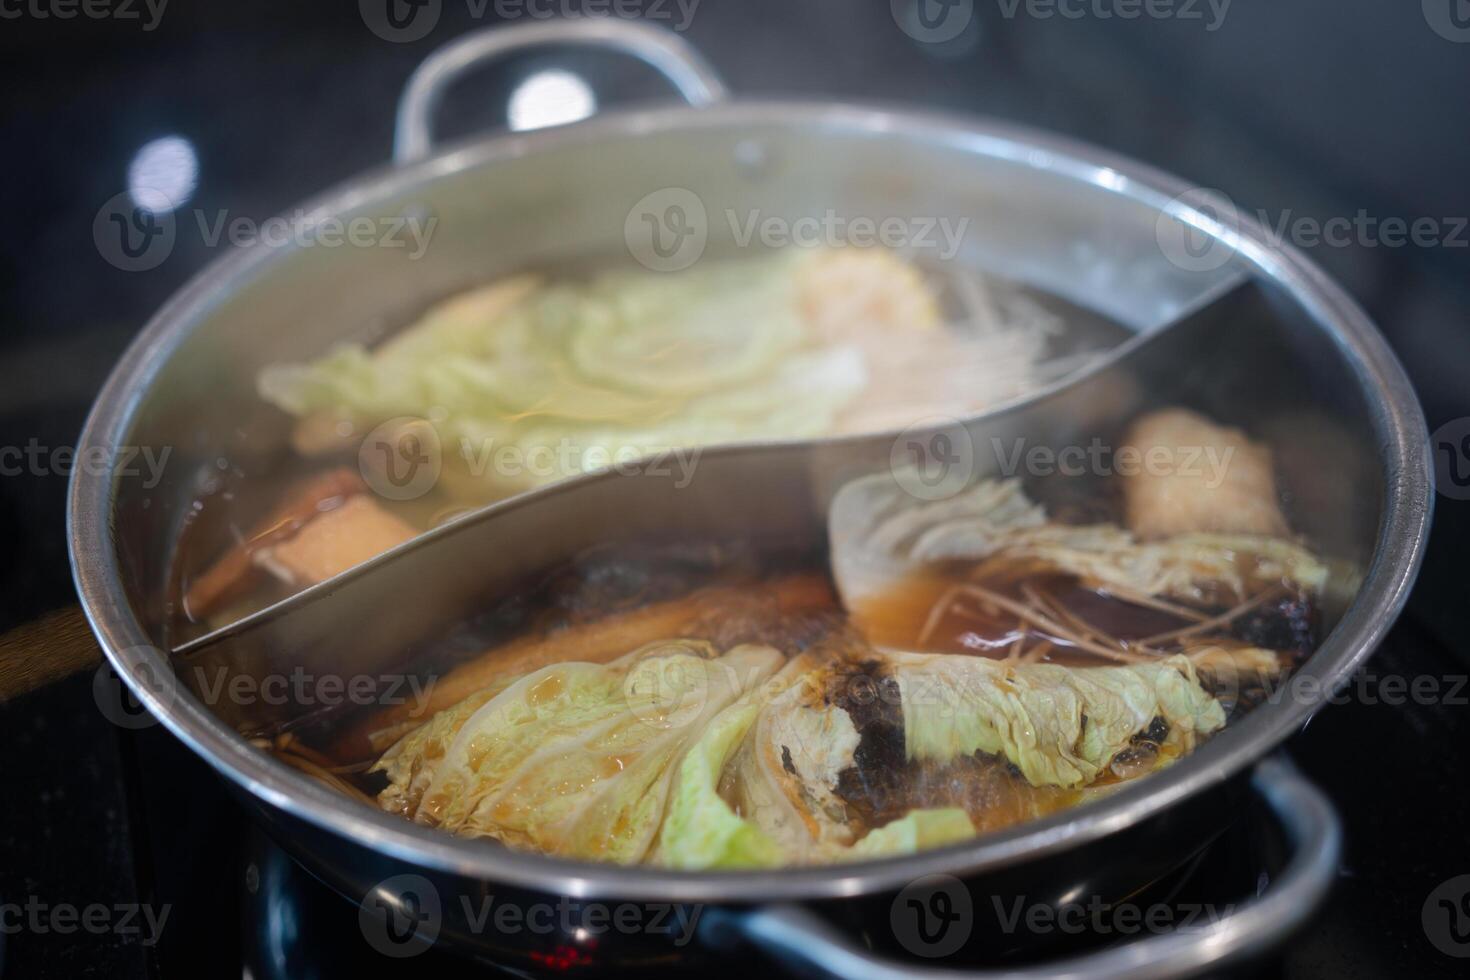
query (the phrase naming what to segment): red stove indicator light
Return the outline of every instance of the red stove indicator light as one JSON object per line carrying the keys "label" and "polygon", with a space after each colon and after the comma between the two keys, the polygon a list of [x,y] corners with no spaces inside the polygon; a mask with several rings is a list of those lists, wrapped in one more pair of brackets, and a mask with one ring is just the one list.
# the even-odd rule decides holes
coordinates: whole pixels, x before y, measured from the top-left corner
{"label": "red stove indicator light", "polygon": [[551,969],[564,971],[576,967],[590,966],[594,962],[593,958],[584,951],[574,946],[566,945],[560,945],[550,952],[534,951],[530,953],[531,959]]}

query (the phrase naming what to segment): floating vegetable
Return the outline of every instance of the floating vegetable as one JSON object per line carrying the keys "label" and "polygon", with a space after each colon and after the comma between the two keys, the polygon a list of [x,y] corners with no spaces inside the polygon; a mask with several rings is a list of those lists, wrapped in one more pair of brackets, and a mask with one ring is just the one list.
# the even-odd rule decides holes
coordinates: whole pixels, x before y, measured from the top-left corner
{"label": "floating vegetable", "polygon": [[658,830],[675,762],[717,712],[777,669],[782,656],[770,648],[745,646],[719,656],[708,644],[692,641],[667,641],[644,647],[608,664],[562,663],[536,670],[497,690],[483,692],[440,714],[389,752],[375,767],[387,772],[392,784],[379,799],[382,805],[422,823],[465,834],[495,837],[509,845],[577,857],[636,862],[647,852]]}
{"label": "floating vegetable", "polygon": [[[305,456],[353,451],[369,429],[406,416],[433,424],[443,450],[444,484],[456,498],[470,502],[503,497],[568,475],[650,455],[727,442],[797,438],[906,426],[925,414],[967,414],[1018,396],[1040,383],[1049,334],[1040,315],[1012,324],[946,323],[925,276],[886,250],[825,249],[704,263],[678,274],[612,271],[583,282],[543,283],[532,275],[517,276],[453,297],[374,351],[360,344],[343,345],[311,363],[270,366],[257,380],[261,397],[298,419],[292,444]],[[497,452],[543,465],[496,466]]]}
{"label": "floating vegetable", "polygon": [[945,562],[1016,564],[1029,562],[1133,595],[1242,602],[1268,585],[1286,583],[1308,592],[1320,592],[1328,578],[1325,565],[1304,548],[1285,538],[1248,534],[1184,533],[1157,540],[1141,541],[1131,532],[1114,524],[1068,525],[1049,521],[1043,508],[1027,497],[1018,479],[983,480],[945,500],[924,501],[906,492],[900,479],[885,473],[850,482],[836,495],[828,518],[833,547],[833,572],[845,605],[854,610],[924,566]]}
{"label": "floating vegetable", "polygon": [[[608,665],[566,664],[542,669],[445,711],[394,747],[377,765],[392,781],[378,799],[382,807],[462,834],[493,837],[512,846],[571,856],[658,863],[684,868],[776,866],[871,857],[964,839],[985,828],[1081,802],[1088,786],[1142,775],[1192,750],[1197,739],[1224,726],[1224,710],[1203,688],[1188,657],[1123,667],[1071,668],[1044,664],[1006,665],[978,658],[863,652],[861,662],[805,655],[776,672],[781,658],[770,648],[740,647],[718,658],[706,645],[677,641],[639,650]],[[888,704],[874,711],[872,694],[889,684]]]}

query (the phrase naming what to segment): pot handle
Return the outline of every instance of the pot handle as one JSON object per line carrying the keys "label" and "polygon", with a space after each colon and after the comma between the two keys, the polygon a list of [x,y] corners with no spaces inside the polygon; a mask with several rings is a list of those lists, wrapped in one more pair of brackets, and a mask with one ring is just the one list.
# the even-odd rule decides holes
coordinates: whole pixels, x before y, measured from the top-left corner
{"label": "pot handle", "polygon": [[0,636],[0,704],[101,663],[100,647],[80,606],[70,606],[52,612],[37,620],[12,629]]}
{"label": "pot handle", "polygon": [[658,70],[689,104],[697,106],[725,100],[729,91],[709,63],[684,39],[669,31],[625,20],[598,17],[569,19],[479,30],[456,39],[433,52],[413,73],[398,102],[393,160],[400,165],[423,159],[431,153],[434,144],[432,118],[447,88],[468,72],[514,52],[546,46],[577,46],[621,52],[638,59]]}
{"label": "pot handle", "polygon": [[854,943],[808,909],[798,906],[768,906],[749,912],[729,912],[706,924],[716,930],[713,941],[739,936],[801,972],[858,980],[1055,980],[1062,978],[1164,978],[1190,976],[1269,948],[1300,926],[1325,896],[1336,875],[1342,840],[1341,822],[1326,796],[1282,758],[1263,761],[1253,773],[1252,783],[1285,830],[1295,852],[1283,872],[1272,881],[1267,893],[1207,926],[1171,932],[1054,962],[993,970],[932,969],[885,959]]}

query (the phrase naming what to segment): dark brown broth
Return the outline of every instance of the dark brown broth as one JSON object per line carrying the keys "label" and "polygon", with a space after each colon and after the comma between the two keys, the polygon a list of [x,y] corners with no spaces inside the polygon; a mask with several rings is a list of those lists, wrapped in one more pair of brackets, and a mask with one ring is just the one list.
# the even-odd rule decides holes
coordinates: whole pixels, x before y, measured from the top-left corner
{"label": "dark brown broth", "polygon": [[951,603],[937,619],[930,617],[943,598],[955,586],[977,584],[1019,601],[1024,585],[1061,606],[1095,630],[1124,641],[1140,639],[1189,625],[1191,620],[1123,601],[1097,588],[1086,587],[1074,577],[1047,570],[1013,566],[977,580],[959,568],[933,568],[901,582],[885,594],[869,600],[853,613],[856,622],[874,645],[921,651],[977,655],[998,659],[1044,642],[1052,646],[1039,660],[1071,666],[1094,666],[1117,662],[1075,646],[1068,638],[1049,632],[1008,613],[985,608],[982,602]]}

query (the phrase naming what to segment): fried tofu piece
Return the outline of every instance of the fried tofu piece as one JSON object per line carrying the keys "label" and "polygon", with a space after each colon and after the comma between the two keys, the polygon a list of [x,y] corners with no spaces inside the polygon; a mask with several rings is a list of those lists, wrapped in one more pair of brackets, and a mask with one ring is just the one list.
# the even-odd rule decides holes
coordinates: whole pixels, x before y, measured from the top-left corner
{"label": "fried tofu piece", "polygon": [[282,529],[296,528],[311,520],[326,507],[364,491],[365,486],[357,471],[342,467],[314,475],[296,486],[241,539],[228,548],[218,560],[190,583],[184,598],[185,610],[190,617],[197,618],[213,614],[226,603],[248,590],[258,580],[260,567],[255,561],[255,553],[262,541],[275,539]]}
{"label": "fried tofu piece", "polygon": [[1154,411],[1134,421],[1123,442],[1135,452],[1136,466],[1118,467],[1123,483],[1127,527],[1142,539],[1158,539],[1191,532],[1255,534],[1269,536],[1288,536],[1289,528],[1281,510],[1271,451],[1236,429],[1219,426],[1203,416],[1189,410],[1176,408]]}
{"label": "fried tofu piece", "polygon": [[300,588],[326,580],[414,537],[416,532],[412,526],[384,509],[365,494],[358,494],[307,522],[294,536],[278,545],[258,551],[254,558],[258,564],[292,586]]}

